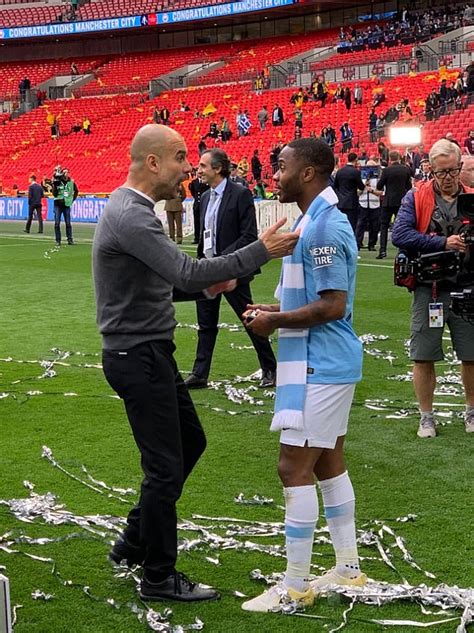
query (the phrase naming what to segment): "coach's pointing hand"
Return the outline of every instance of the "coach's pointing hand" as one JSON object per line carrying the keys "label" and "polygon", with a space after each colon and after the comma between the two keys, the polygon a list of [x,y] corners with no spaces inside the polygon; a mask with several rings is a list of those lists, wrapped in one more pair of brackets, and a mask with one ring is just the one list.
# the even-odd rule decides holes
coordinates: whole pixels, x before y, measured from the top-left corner
{"label": "coach's pointing hand", "polygon": [[299,237],[299,231],[291,232],[277,233],[280,228],[286,223],[286,218],[282,218],[261,234],[260,239],[262,241],[272,258],[280,258],[292,254]]}

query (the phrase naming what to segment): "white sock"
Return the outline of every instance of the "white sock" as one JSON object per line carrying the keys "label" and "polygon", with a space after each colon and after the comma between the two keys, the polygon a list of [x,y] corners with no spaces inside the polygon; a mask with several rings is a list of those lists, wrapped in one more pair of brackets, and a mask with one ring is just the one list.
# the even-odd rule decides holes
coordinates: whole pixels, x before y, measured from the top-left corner
{"label": "white sock", "polygon": [[319,482],[324,504],[326,519],[336,556],[336,572],[343,576],[351,578],[359,577],[360,571],[356,540],[355,521],[355,497],[351,481],[347,471],[339,476]]}
{"label": "white sock", "polygon": [[309,585],[308,578],[310,571],[311,560],[315,529],[318,516],[318,501],[315,484],[303,486],[284,488],[285,504],[286,508],[285,519],[286,552],[287,556],[287,568],[284,580],[284,586],[292,588],[301,593],[307,590]]}

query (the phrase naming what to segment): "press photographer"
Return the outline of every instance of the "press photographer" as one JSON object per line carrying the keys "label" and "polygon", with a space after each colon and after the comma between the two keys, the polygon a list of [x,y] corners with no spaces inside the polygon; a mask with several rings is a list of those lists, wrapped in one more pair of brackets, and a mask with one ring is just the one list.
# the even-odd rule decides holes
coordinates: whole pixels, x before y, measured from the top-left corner
{"label": "press photographer", "polygon": [[55,234],[56,245],[61,246],[61,233],[60,224],[62,214],[65,222],[67,241],[68,245],[73,245],[72,227],[70,217],[71,207],[78,194],[78,189],[76,183],[70,178],[68,169],[62,169],[59,164],[53,173],[52,182],[54,202]]}
{"label": "press photographer", "polygon": [[465,429],[469,433],[474,432],[474,325],[452,310],[450,293],[464,291],[467,281],[474,287],[474,279],[470,271],[469,257],[474,254],[474,247],[465,240],[466,221],[461,215],[458,202],[460,194],[474,191],[461,184],[462,155],[459,147],[444,138],[434,144],[428,156],[434,179],[421,184],[407,193],[402,202],[394,227],[392,237],[393,244],[404,251],[408,261],[419,260],[415,270],[416,280],[411,315],[410,358],[414,361],[413,374],[414,387],[421,414],[418,436],[423,438],[437,436],[433,411],[433,399],[436,382],[435,362],[443,360],[442,337],[445,324],[449,327],[453,347],[461,364],[461,373],[466,399]]}

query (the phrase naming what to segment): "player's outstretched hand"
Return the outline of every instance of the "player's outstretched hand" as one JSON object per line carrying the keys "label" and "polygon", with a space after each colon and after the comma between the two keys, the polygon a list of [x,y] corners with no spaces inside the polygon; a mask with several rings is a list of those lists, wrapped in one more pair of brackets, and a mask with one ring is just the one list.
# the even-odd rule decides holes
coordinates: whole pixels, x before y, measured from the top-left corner
{"label": "player's outstretched hand", "polygon": [[269,253],[272,258],[281,258],[292,254],[299,237],[299,231],[293,232],[286,232],[278,233],[278,231],[286,222],[286,218],[282,218],[261,234],[260,239],[264,244]]}

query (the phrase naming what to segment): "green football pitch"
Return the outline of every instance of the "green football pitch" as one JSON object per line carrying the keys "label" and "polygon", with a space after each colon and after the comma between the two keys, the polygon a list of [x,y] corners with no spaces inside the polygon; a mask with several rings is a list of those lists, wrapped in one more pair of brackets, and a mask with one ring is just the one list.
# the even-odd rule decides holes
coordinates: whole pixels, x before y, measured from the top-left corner
{"label": "green football pitch", "polygon": [[[94,478],[111,486],[138,489],[141,477],[139,458],[121,402],[115,399],[100,370],[100,339],[96,328],[91,269],[92,226],[74,227],[76,245],[55,251],[51,224],[47,222],[44,235],[22,234],[23,224],[4,222],[0,224],[1,315],[0,354],[0,570],[10,578],[12,605],[18,605],[16,633],[101,633],[146,631],[149,627],[132,612],[131,603],[143,609],[132,578],[116,577],[106,557],[112,534],[98,527],[94,533],[75,525],[48,525],[41,517],[27,524],[13,515],[5,500],[29,498],[23,482],[30,481],[36,494],[54,493],[57,503],[76,516],[95,515],[125,516],[128,505],[95,491],[67,475],[42,456],[42,446],[48,446],[59,464],[70,473],[88,482],[82,464]],[[392,534],[381,532],[381,548],[396,569],[389,568],[374,545],[360,545],[363,569],[371,578],[397,584],[404,578],[410,584],[473,586],[472,541],[473,494],[472,479],[472,438],[464,432],[460,390],[437,396],[440,426],[437,439],[420,440],[416,436],[417,414],[410,380],[389,380],[411,370],[404,346],[408,334],[410,295],[393,284],[390,258],[380,263],[371,252],[361,251],[355,309],[356,333],[388,336],[366,345],[363,381],[357,387],[347,442],[347,459],[357,498],[357,528],[367,535],[387,525],[400,537],[421,571],[406,562]],[[282,491],[276,472],[278,437],[268,431],[273,399],[261,390],[249,391],[250,381],[234,385],[236,376],[247,377],[259,368],[243,329],[221,329],[210,375],[219,387],[192,393],[208,438],[208,449],[187,483],[178,508],[180,521],[193,520],[229,545],[233,537],[240,546],[210,548],[206,531],[180,531],[180,538],[199,541],[181,553],[178,567],[192,578],[216,586],[223,595],[219,602],[198,605],[155,604],[157,612],[172,607],[171,624],[185,626],[199,618],[209,632],[328,631],[338,626],[349,604],[343,599],[321,599],[304,614],[326,619],[243,613],[237,591],[252,597],[264,589],[263,583],[250,577],[251,570],[260,569],[264,575],[284,571],[285,562],[280,554],[284,537],[251,534],[256,522],[282,522]],[[382,607],[356,604],[348,616],[347,632],[381,631],[383,627],[368,620],[444,620],[436,606],[424,615],[419,604],[398,601]],[[191,370],[196,340],[194,304],[177,304],[176,358],[183,374]],[[272,261],[252,283],[254,300],[271,302],[280,264]],[[313,561],[315,573],[334,564],[331,545],[315,541]],[[254,400],[239,404],[228,400],[222,382],[244,389]],[[257,495],[275,500],[267,505],[235,503],[240,492],[247,500]],[[224,300],[221,313],[221,322],[232,325],[238,321]],[[456,631],[456,621],[435,625],[435,631]],[[439,374],[459,373],[459,367],[440,363]],[[54,595],[50,600],[31,598],[35,590]],[[391,631],[415,630],[413,624],[392,626]],[[58,360],[59,351],[72,353],[51,366],[40,362]],[[417,517],[404,523],[396,520],[409,514]],[[182,247],[192,255],[193,248],[188,239]],[[43,544],[30,541],[39,538],[53,539]],[[50,367],[56,375],[41,378]],[[221,517],[249,521],[236,524]],[[234,534],[240,524],[244,534]],[[321,512],[320,528],[326,524]]]}

